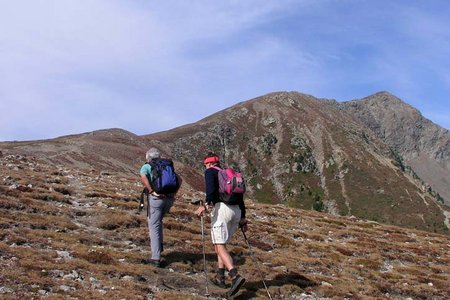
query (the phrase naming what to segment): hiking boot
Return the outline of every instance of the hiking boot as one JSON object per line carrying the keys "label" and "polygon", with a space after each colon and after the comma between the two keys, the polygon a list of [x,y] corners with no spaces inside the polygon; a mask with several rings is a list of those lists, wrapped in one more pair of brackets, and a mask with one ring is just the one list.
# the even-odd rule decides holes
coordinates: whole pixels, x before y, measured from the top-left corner
{"label": "hiking boot", "polygon": [[238,292],[240,288],[245,282],[245,278],[241,277],[240,275],[236,275],[232,280],[231,288],[230,289],[227,294],[228,297],[230,297],[234,295]]}
{"label": "hiking boot", "polygon": [[227,287],[225,283],[225,277],[217,274],[213,279],[210,279],[210,282],[215,285],[221,288],[225,289]]}
{"label": "hiking boot", "polygon": [[164,268],[166,264],[164,259],[158,259],[160,260],[154,259],[150,259],[147,261],[147,265],[148,264],[152,266],[160,268]]}

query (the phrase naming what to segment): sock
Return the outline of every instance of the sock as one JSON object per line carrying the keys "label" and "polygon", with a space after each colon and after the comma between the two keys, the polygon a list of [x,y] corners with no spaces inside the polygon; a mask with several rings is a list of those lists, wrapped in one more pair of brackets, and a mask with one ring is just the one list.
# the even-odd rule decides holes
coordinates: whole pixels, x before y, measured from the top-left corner
{"label": "sock", "polygon": [[234,278],[237,274],[238,272],[236,268],[232,268],[228,273],[231,278]]}

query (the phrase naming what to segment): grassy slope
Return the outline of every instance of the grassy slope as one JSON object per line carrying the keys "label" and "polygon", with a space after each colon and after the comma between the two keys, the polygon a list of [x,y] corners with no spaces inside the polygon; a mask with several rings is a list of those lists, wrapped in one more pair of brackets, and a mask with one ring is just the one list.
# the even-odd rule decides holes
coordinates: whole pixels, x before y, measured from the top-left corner
{"label": "grassy slope", "polygon": [[[175,206],[165,220],[165,257],[170,265],[165,269],[157,269],[143,263],[149,256],[149,251],[145,215],[136,213],[138,195],[141,188],[137,177],[94,170],[72,169],[41,164],[33,158],[16,156],[1,157],[0,198],[0,291],[2,298],[8,299],[41,297],[45,296],[51,299],[65,299],[71,297],[82,299],[201,299],[205,289],[201,248],[201,233],[200,222],[192,213],[194,208],[188,199],[202,197],[198,192],[184,188],[180,194]],[[251,222],[248,236],[271,293],[275,299],[342,298],[366,299],[375,298],[423,298],[450,299],[450,244],[446,236],[379,224],[354,218],[339,217],[277,205],[273,206],[254,203],[248,199],[248,218]],[[239,268],[248,280],[236,299],[265,299],[265,293],[256,267],[252,260],[241,236],[237,233],[230,247]],[[210,272],[214,270],[215,260],[211,245],[207,243],[207,259]],[[222,291],[209,285],[212,295],[220,295]]]}

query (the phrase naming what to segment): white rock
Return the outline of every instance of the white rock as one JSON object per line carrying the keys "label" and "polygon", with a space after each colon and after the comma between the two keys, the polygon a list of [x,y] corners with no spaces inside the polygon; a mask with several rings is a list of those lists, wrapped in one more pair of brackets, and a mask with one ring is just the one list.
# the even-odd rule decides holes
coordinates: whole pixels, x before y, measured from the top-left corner
{"label": "white rock", "polygon": [[130,276],[126,275],[128,276],[124,276],[120,279],[127,281],[132,281],[135,279],[131,276]]}
{"label": "white rock", "polygon": [[60,284],[59,289],[65,292],[74,291],[75,289],[76,288],[66,285],[61,285]]}
{"label": "white rock", "polygon": [[330,287],[333,285],[325,281],[322,281],[321,284],[322,286],[326,286]]}
{"label": "white rock", "polygon": [[64,259],[71,259],[73,258],[69,252],[67,251],[60,251],[58,250],[56,251],[59,258]]}
{"label": "white rock", "polygon": [[13,289],[5,287],[1,286],[3,287],[0,287],[0,294],[13,293],[14,291]]}

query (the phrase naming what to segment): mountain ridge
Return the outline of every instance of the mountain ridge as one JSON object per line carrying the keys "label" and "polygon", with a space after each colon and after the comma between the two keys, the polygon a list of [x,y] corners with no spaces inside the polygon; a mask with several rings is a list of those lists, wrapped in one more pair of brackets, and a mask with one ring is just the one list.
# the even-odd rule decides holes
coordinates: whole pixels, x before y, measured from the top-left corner
{"label": "mountain ridge", "polygon": [[[119,171],[136,174],[146,150],[151,146],[159,147],[165,156],[173,157],[182,175],[186,174],[186,183],[201,190],[203,186],[201,158],[210,150],[217,152],[226,163],[235,163],[242,168],[248,181],[250,197],[264,203],[283,203],[289,206],[311,209],[320,209],[334,214],[349,215],[397,225],[443,232],[448,232],[446,208],[439,203],[445,200],[433,188],[438,185],[428,186],[406,162],[395,146],[380,138],[375,126],[383,120],[377,117],[370,123],[356,113],[349,113],[355,104],[364,112],[368,109],[359,102],[340,103],[335,100],[318,99],[310,95],[294,92],[275,92],[239,103],[196,122],[158,133],[140,136],[121,129],[98,130],[93,132],[62,137],[46,141],[10,143],[1,143],[2,149],[22,154],[43,156],[49,163],[62,163],[79,167],[89,167],[109,171]],[[401,100],[386,92],[380,92],[365,98],[361,101],[380,100],[402,104]],[[447,188],[444,169],[438,174],[443,178],[440,187]],[[430,165],[428,160],[419,166]]]}
{"label": "mountain ridge", "polygon": [[[379,137],[399,153],[407,164],[411,166],[424,181],[428,182],[433,189],[437,190],[449,205],[450,193],[450,143],[450,131],[435,124],[431,121],[423,117],[421,113],[413,107],[405,103],[390,93],[384,92],[372,95],[359,100],[341,103],[345,110],[349,110],[354,116],[360,120],[367,126]],[[384,109],[378,109],[380,102],[384,105]],[[435,177],[432,173],[438,173],[439,175]]]}
{"label": "mountain ridge", "polygon": [[[402,218],[416,219],[407,226],[415,226],[421,222],[421,210],[430,210],[441,217],[430,222],[443,224],[446,219],[443,207],[434,200],[443,201],[442,197],[425,184],[410,167],[406,165],[402,156],[389,144],[378,138],[377,134],[360,120],[347,112],[344,106],[333,100],[323,101],[312,96],[294,92],[285,92],[270,94],[246,101],[217,113],[188,126],[176,128],[167,135],[156,134],[144,136],[148,141],[156,141],[165,144],[175,158],[201,170],[199,159],[209,150],[213,150],[220,154],[225,162],[239,164],[245,171],[250,183],[250,188],[256,198],[265,202],[277,203],[282,202],[305,208],[324,205],[327,211],[344,215],[353,214],[371,219],[382,220],[384,215],[390,215],[393,207],[398,209],[398,216],[392,215],[388,219],[396,219],[399,225]],[[416,208],[406,209],[415,211],[406,217],[401,210],[404,205],[411,206],[407,201],[413,201]],[[375,201],[375,206],[389,208],[377,212],[369,206],[368,201]],[[379,93],[374,96],[391,95],[386,93]],[[402,185],[402,189],[394,188]],[[416,206],[423,206],[419,210]]]}
{"label": "mountain ridge", "polygon": [[[333,100],[322,100],[296,92],[268,94],[233,106],[197,122],[156,134],[140,136],[118,128],[101,130],[49,140],[0,143],[0,298],[11,299],[49,298],[54,299],[222,299],[223,290],[209,285],[209,296],[205,296],[204,262],[211,277],[216,267],[216,257],[209,241],[210,217],[205,215],[205,262],[201,250],[203,245],[201,221],[195,216],[193,200],[204,199],[202,158],[207,151],[216,151],[227,164],[235,163],[242,167],[249,187],[246,199],[250,251],[240,233],[236,233],[228,247],[241,273],[248,280],[236,296],[236,300],[268,298],[260,278],[264,278],[273,299],[449,299],[450,263],[449,224],[450,214],[432,189],[419,177],[400,151],[383,139],[355,114],[349,114],[346,105]],[[160,269],[146,263],[150,255],[146,214],[138,210],[138,200],[142,187],[138,174],[147,148],[157,146],[165,157],[172,157],[183,182],[174,206],[164,220],[164,253],[168,268]],[[445,177],[445,168],[442,172],[431,178]],[[420,166],[430,162],[429,157],[418,157],[425,161]]]}

